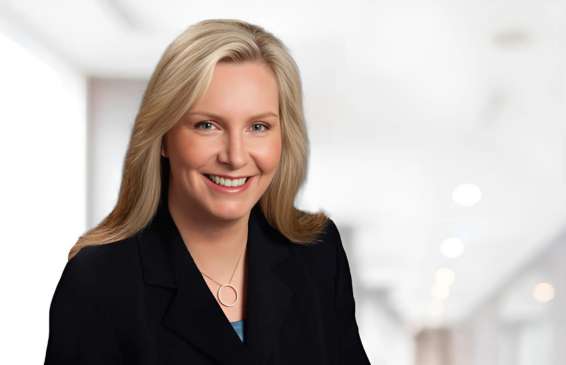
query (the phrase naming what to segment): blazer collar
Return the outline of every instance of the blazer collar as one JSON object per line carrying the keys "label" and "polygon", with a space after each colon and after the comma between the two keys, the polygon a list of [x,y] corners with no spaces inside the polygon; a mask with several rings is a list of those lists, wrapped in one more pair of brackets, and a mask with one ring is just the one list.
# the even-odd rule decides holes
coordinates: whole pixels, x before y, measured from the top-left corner
{"label": "blazer collar", "polygon": [[267,360],[274,345],[285,315],[289,309],[294,286],[300,285],[300,280],[296,278],[296,263],[290,253],[292,243],[270,225],[264,216],[258,202],[252,209],[248,223],[247,260],[247,283],[244,314],[244,344],[240,340],[208,287],[184,243],[167,207],[166,199],[162,199],[154,219],[138,234],[144,281],[147,285],[158,286],[175,290],[175,294],[163,317],[162,324],[183,339],[223,364],[260,364]]}

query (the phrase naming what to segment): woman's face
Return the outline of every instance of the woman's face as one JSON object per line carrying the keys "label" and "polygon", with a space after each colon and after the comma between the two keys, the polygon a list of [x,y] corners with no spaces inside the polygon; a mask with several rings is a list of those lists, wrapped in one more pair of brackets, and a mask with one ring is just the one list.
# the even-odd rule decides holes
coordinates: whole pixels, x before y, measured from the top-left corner
{"label": "woman's face", "polygon": [[[164,137],[162,155],[169,158],[171,168],[169,201],[182,206],[196,209],[197,213],[224,220],[233,220],[247,216],[254,205],[266,191],[274,176],[280,161],[282,140],[279,112],[278,91],[277,82],[274,75],[267,65],[257,62],[238,63],[218,63],[215,68],[212,80],[208,90]],[[215,184],[206,175],[237,177],[248,177],[243,189],[234,187],[226,189]]]}

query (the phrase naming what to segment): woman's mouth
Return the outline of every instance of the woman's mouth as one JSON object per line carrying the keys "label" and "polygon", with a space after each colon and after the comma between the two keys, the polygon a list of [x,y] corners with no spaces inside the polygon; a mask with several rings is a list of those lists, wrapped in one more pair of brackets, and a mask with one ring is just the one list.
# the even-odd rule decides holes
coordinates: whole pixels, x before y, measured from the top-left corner
{"label": "woman's mouth", "polygon": [[214,187],[217,191],[230,192],[239,192],[247,189],[253,176],[244,177],[239,179],[232,179],[224,178],[217,176],[209,174],[203,174],[208,182],[209,186]]}

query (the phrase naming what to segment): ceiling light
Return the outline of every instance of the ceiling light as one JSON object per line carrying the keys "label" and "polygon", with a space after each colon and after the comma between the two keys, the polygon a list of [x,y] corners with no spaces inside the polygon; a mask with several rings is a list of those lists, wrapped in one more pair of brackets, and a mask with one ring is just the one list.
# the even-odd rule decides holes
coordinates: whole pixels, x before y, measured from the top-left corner
{"label": "ceiling light", "polygon": [[476,204],[481,200],[482,196],[481,189],[480,191],[479,187],[473,184],[461,184],[455,188],[452,194],[452,198],[455,203],[464,206],[472,206]]}

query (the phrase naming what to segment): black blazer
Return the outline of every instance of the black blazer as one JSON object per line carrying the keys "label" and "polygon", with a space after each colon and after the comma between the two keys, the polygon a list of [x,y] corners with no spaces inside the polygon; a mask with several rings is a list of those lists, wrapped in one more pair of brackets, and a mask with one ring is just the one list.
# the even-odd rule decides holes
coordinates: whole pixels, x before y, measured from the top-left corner
{"label": "black blazer", "polygon": [[154,219],[141,231],[129,238],[109,244],[85,247],[66,264],[52,298],[49,315],[49,333],[45,361],[46,365],[127,364],[145,365],[164,364],[234,364],[326,364],[363,365],[370,364],[361,342],[355,317],[355,304],[348,261],[336,226],[330,219],[321,242],[309,247],[293,244],[268,223],[257,202],[250,215],[247,248],[247,288],[244,321],[244,343],[240,339],[204,281],[183,241],[163,198]]}

